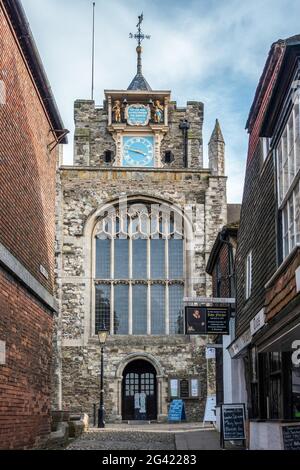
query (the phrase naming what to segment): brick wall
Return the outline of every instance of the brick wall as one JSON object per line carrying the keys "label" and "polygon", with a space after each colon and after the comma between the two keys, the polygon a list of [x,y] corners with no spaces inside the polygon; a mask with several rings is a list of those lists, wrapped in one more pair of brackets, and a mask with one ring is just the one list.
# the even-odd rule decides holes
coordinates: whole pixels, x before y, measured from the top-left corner
{"label": "brick wall", "polygon": [[[1,190],[0,205],[0,241],[13,255],[17,257],[38,281],[51,292],[53,288],[54,250],[54,219],[56,150],[50,154],[47,149],[47,145],[54,139],[52,134],[49,134],[50,124],[21,52],[0,4],[0,80],[5,87],[6,93],[6,102],[0,105],[0,186]],[[40,272],[40,264],[50,273],[48,281]]]}
{"label": "brick wall", "polygon": [[[0,102],[0,241],[38,281],[51,293],[53,292],[55,217],[55,173],[58,148],[50,153],[47,147],[55,137],[49,132],[51,125],[32,76],[10,23],[5,14],[2,1],[0,0],[0,82],[2,92]],[[51,340],[52,336],[52,318],[43,306],[0,265],[0,340],[6,342],[6,365],[0,365],[0,448],[30,448],[43,442],[50,430],[50,364],[52,352]],[[49,274],[48,279],[39,272],[42,265]]]}
{"label": "brick wall", "polygon": [[52,330],[52,319],[44,308],[20,285],[0,267],[0,339],[6,342],[6,365],[0,365],[0,449],[14,449],[31,448],[43,442],[50,430],[50,374]]}

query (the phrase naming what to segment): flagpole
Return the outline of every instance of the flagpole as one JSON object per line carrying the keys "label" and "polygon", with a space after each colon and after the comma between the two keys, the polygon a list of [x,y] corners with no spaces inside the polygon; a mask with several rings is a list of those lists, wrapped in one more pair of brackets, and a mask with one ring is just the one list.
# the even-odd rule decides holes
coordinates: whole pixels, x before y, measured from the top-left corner
{"label": "flagpole", "polygon": [[95,2],[93,2],[93,21],[92,44],[92,77],[91,96],[92,101],[94,98],[94,83],[95,65]]}

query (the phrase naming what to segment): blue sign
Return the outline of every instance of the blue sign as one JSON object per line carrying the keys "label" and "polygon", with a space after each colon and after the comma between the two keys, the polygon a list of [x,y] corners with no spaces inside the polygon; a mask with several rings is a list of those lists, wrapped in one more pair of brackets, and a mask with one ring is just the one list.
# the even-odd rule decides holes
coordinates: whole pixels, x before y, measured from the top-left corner
{"label": "blue sign", "polygon": [[136,104],[134,105],[129,105],[126,109],[126,116],[128,124],[134,126],[140,125],[145,126],[149,123],[150,118],[151,114],[149,106],[148,106]]}
{"label": "blue sign", "polygon": [[181,421],[186,420],[185,408],[184,401],[182,400],[173,400],[170,405],[168,416],[168,420],[171,421]]}

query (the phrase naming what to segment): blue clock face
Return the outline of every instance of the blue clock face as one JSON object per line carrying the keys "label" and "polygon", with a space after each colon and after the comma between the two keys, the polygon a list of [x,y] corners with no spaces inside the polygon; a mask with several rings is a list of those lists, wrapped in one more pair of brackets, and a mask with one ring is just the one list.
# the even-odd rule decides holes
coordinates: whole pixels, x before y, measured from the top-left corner
{"label": "blue clock face", "polygon": [[132,167],[154,167],[154,142],[152,136],[135,137],[123,136],[123,166]]}

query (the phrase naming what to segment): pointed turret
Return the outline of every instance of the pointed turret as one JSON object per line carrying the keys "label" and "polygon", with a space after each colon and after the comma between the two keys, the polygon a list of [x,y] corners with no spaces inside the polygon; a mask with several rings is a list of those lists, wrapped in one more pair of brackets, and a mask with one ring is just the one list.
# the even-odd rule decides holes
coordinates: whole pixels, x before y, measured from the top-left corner
{"label": "pointed turret", "polygon": [[138,32],[135,34],[130,33],[130,38],[136,39],[138,43],[136,50],[137,54],[137,74],[129,85],[128,90],[136,90],[151,91],[151,88],[147,81],[144,77],[142,73],[142,49],[141,44],[144,39],[150,39],[150,35],[144,35],[141,29],[141,25],[143,21],[143,13],[138,18],[139,20],[137,26]]}
{"label": "pointed turret", "polygon": [[216,119],[216,123],[209,142],[208,148],[209,162],[209,166],[212,171],[214,175],[224,176],[225,172],[225,143],[224,139],[218,119]]}

